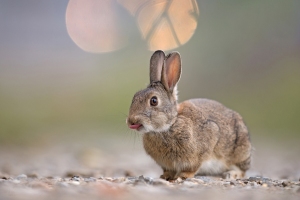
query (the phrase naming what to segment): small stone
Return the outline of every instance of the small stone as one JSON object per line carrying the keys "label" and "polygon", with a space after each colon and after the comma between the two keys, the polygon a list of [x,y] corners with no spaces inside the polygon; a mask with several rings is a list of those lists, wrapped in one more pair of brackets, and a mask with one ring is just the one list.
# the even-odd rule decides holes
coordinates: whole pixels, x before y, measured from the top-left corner
{"label": "small stone", "polygon": [[84,181],[87,182],[96,182],[98,180],[96,178],[92,177],[88,178],[85,178]]}
{"label": "small stone", "polygon": [[261,181],[262,179],[262,177],[249,177],[248,181],[249,180],[251,182]]}
{"label": "small stone", "polygon": [[136,180],[136,177],[125,177],[129,180]]}
{"label": "small stone", "polygon": [[145,185],[146,183],[143,175],[139,176],[139,177],[135,179],[134,184],[137,185],[135,184],[141,185]]}
{"label": "small stone", "polygon": [[229,181],[225,181],[223,184],[223,186],[227,186],[226,187],[231,185]]}
{"label": "small stone", "polygon": [[263,182],[262,187],[268,187],[268,184],[264,183]]}
{"label": "small stone", "polygon": [[3,176],[1,177],[0,178],[0,179],[4,180],[8,180],[8,177],[4,176]]}
{"label": "small stone", "polygon": [[57,176],[53,177],[48,177],[47,179],[51,180],[55,182],[58,182],[64,180],[60,177]]}
{"label": "small stone", "polygon": [[114,179],[110,177],[106,177],[105,180],[112,182]]}
{"label": "small stone", "polygon": [[17,183],[15,184],[21,183],[21,180],[16,179],[12,179],[11,182],[13,183]]}
{"label": "small stone", "polygon": [[136,184],[134,183],[138,180],[137,179],[136,177],[127,177],[123,179],[125,180],[121,182],[124,184]]}
{"label": "small stone", "polygon": [[153,179],[153,185],[169,185],[170,184],[169,181],[167,181],[163,179],[157,178],[158,179]]}
{"label": "small stone", "polygon": [[186,181],[190,181],[200,184],[204,184],[204,181],[200,179],[194,178],[189,178],[187,179],[186,180]]}
{"label": "small stone", "polygon": [[78,181],[79,182],[80,181],[80,177],[78,176],[74,176],[70,179],[73,181]]}
{"label": "small stone", "polygon": [[70,184],[75,185],[80,185],[80,182],[78,181],[71,181]]}
{"label": "small stone", "polygon": [[181,183],[185,181],[180,177],[179,177],[173,182],[177,183]]}
{"label": "small stone", "polygon": [[145,180],[143,175],[142,175],[138,177],[138,180],[143,181]]}
{"label": "small stone", "polygon": [[129,179],[125,180],[125,181],[121,183],[126,184],[130,185],[135,183],[135,181],[131,180],[127,180]]}
{"label": "small stone", "polygon": [[251,182],[250,185],[254,187],[257,187],[259,185],[255,182]]}
{"label": "small stone", "polygon": [[145,179],[146,183],[151,184],[153,183],[153,178],[149,177],[144,177],[144,181]]}
{"label": "small stone", "polygon": [[209,182],[211,182],[211,178],[206,176],[195,176],[195,178],[201,180],[206,183]]}
{"label": "small stone", "polygon": [[230,181],[230,185],[234,185],[235,186],[237,182],[235,181]]}
{"label": "small stone", "polygon": [[112,183],[113,182],[118,183],[121,183],[125,181],[127,179],[124,177],[120,177],[113,179]]}
{"label": "small stone", "polygon": [[190,181],[185,181],[184,180],[183,185],[189,187],[193,187],[198,186],[198,184],[194,182]]}
{"label": "small stone", "polygon": [[27,179],[27,175],[23,174],[19,175],[16,177],[16,179],[21,180]]}
{"label": "small stone", "polygon": [[262,182],[266,182],[273,181],[269,178],[267,178],[265,177],[261,179]]}
{"label": "small stone", "polygon": [[288,181],[283,181],[282,184],[283,187],[287,187],[288,186],[292,184]]}

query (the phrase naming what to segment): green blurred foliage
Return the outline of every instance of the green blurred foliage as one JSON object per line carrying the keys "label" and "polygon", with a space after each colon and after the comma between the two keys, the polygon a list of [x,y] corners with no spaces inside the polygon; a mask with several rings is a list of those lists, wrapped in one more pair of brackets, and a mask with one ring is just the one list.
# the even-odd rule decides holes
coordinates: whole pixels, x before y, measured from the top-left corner
{"label": "green blurred foliage", "polygon": [[[127,23],[125,34],[129,34],[129,42],[126,47],[115,52],[100,54],[90,54],[83,51],[73,44],[66,31],[64,18],[65,10],[68,1],[36,3],[35,1],[24,3],[17,1],[2,1],[0,8],[2,33],[0,35],[0,114],[0,143],[5,144],[38,141],[44,138],[54,137],[59,138],[64,134],[72,134],[77,133],[83,137],[87,137],[88,133],[93,131],[102,134],[128,132],[125,122],[131,99],[136,91],[144,88],[149,83],[148,68],[151,53],[140,35],[133,18],[124,10],[120,14]],[[182,55],[183,73],[179,85],[180,101],[195,97],[212,98],[241,113],[254,137],[265,135],[271,137],[278,136],[288,139],[300,138],[299,130],[300,108],[300,19],[299,9],[300,5],[299,0],[231,1],[221,1],[199,0],[200,15],[196,32],[187,44],[177,49]]]}

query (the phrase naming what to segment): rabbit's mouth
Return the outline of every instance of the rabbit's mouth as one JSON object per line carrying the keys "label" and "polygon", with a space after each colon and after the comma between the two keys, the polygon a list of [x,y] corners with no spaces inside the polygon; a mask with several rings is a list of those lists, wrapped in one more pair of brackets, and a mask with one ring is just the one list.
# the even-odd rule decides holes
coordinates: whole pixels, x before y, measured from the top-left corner
{"label": "rabbit's mouth", "polygon": [[130,124],[129,127],[131,129],[139,130],[142,126],[142,124]]}

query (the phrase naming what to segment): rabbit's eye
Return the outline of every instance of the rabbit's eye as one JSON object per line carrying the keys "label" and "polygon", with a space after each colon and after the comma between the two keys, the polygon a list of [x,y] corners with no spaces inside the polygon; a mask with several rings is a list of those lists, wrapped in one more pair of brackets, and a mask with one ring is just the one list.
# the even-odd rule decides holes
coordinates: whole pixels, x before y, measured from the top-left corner
{"label": "rabbit's eye", "polygon": [[158,105],[158,101],[156,96],[153,96],[150,100],[150,105],[153,106],[157,106]]}

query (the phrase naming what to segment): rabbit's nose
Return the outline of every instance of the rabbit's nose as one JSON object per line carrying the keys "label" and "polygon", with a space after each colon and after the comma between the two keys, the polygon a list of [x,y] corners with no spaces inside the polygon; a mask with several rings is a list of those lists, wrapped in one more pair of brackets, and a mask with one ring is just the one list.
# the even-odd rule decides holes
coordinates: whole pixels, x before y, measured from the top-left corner
{"label": "rabbit's nose", "polygon": [[137,123],[137,120],[135,118],[131,117],[127,117],[126,122],[128,125],[129,125]]}
{"label": "rabbit's nose", "polygon": [[126,119],[126,123],[128,126],[134,124],[134,120],[130,117],[127,117]]}
{"label": "rabbit's nose", "polygon": [[133,118],[128,117],[126,120],[127,124],[130,129],[137,129],[141,127],[142,125]]}

